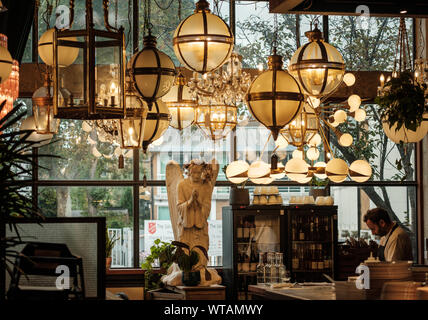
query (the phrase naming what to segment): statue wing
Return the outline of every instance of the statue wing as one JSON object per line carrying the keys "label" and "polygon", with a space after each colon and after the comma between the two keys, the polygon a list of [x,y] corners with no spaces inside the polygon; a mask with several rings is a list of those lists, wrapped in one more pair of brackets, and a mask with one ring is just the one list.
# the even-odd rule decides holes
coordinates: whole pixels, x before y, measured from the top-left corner
{"label": "statue wing", "polygon": [[178,229],[178,218],[179,218],[177,205],[178,201],[178,184],[184,179],[182,171],[178,163],[172,160],[167,163],[166,168],[166,183],[168,200],[170,216],[173,231],[174,235],[174,239],[177,240],[178,232],[177,227]]}

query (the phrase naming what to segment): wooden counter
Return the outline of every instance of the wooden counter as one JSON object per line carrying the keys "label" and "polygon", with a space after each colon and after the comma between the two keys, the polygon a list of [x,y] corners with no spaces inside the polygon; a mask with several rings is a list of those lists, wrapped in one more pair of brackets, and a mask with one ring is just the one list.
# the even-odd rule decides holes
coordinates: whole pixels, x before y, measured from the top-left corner
{"label": "wooden counter", "polygon": [[254,300],[259,300],[257,299],[266,300],[336,300],[336,297],[334,288],[332,285],[318,286],[308,286],[292,288],[284,288],[272,289],[264,285],[248,285],[248,292],[252,294]]}

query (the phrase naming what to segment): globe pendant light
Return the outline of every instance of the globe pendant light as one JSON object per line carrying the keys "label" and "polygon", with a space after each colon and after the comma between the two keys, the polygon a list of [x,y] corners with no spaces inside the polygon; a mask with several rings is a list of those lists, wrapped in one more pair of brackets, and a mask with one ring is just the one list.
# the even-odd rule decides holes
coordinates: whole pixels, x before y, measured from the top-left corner
{"label": "globe pendant light", "polygon": [[319,123],[317,118],[314,112],[305,104],[305,105],[301,113],[295,117],[293,121],[292,121],[283,129],[281,131],[287,139],[288,143],[299,148],[303,146],[309,142],[318,132],[319,127]]}
{"label": "globe pendant light", "polygon": [[199,0],[196,4],[196,8],[193,14],[181,22],[175,31],[173,39],[174,52],[180,62],[188,69],[202,74],[216,70],[226,62],[232,53],[234,45],[234,38],[228,25],[219,17],[211,13],[209,9],[209,3],[205,0]]}
{"label": "globe pendant light", "polygon": [[194,123],[196,102],[193,98],[190,92],[190,88],[186,84],[185,78],[180,72],[176,79],[176,83],[165,96],[162,97],[162,101],[165,102],[171,114],[172,118],[170,125],[172,127],[179,130],[183,130],[184,128],[188,127]]}
{"label": "globe pendant light", "polygon": [[54,118],[53,95],[53,89],[51,85],[50,75],[46,71],[44,86],[35,91],[32,98],[32,106],[36,130],[37,134],[53,134],[57,133],[59,125],[60,120]]}
{"label": "globe pendant light", "polygon": [[125,118],[119,120],[120,125],[121,149],[137,149],[142,146],[142,142],[145,126],[148,109],[147,104],[139,97],[135,91],[135,88],[132,81],[128,79],[127,84],[126,93],[126,105],[127,105]]}
{"label": "globe pendant light", "polygon": [[[40,38],[38,42],[38,52],[40,57],[45,64],[52,67],[54,66],[54,46],[55,28],[51,28],[46,31]],[[57,63],[59,67],[67,67],[74,63],[77,58],[79,54],[79,48],[75,47],[67,46],[57,46],[58,56]],[[68,37],[66,41],[73,41],[77,42],[77,37]]]}
{"label": "globe pendant light", "polygon": [[369,180],[372,174],[372,169],[370,165],[367,161],[363,160],[356,160],[350,165],[349,170],[349,174],[352,180],[361,183],[366,181]]}
{"label": "globe pendant light", "polygon": [[246,102],[249,110],[256,120],[261,123],[267,128],[271,130],[274,140],[276,140],[281,129],[295,118],[299,113],[303,104],[304,98],[298,83],[286,70],[282,69],[283,64],[282,57],[276,54],[276,48],[274,48],[274,54],[269,57],[268,61],[269,69],[258,76],[252,83],[246,96]]}
{"label": "globe pendant light", "polygon": [[169,112],[168,108],[164,102],[160,99],[153,103],[152,108],[147,114],[143,138],[143,143],[142,145],[144,153],[146,153],[149,145],[153,142],[161,137],[168,128],[171,120],[171,116]]}
{"label": "globe pendant light", "polygon": [[315,29],[305,33],[310,42],[302,46],[295,52],[290,60],[289,71],[298,81],[305,93],[311,96],[318,98],[328,95],[336,89],[341,83],[343,79],[345,71],[345,66],[343,58],[338,50],[323,40],[321,32],[315,24]]}
{"label": "globe pendant light", "polygon": [[144,48],[132,57],[130,63],[130,68],[129,72],[134,83],[137,91],[148,104],[150,110],[151,110],[153,102],[162,97],[169,91],[174,83],[177,71],[170,57],[156,48],[156,38],[152,36],[149,28],[149,35],[144,38]]}
{"label": "globe pendant light", "polygon": [[239,184],[244,182],[248,180],[248,170],[250,166],[246,161],[240,160],[239,160],[231,162],[227,167],[226,170],[226,176],[229,181],[235,184]]}
{"label": "globe pendant light", "polygon": [[344,181],[346,178],[348,174],[349,169],[347,164],[344,160],[336,158],[334,158],[328,162],[326,166],[325,172],[328,178],[333,182],[339,183]]}
{"label": "globe pendant light", "polygon": [[[125,117],[125,88],[124,84],[125,78],[125,41],[123,27],[116,29],[108,24],[108,0],[103,0],[104,20],[105,30],[95,29],[94,25],[93,0],[86,0],[86,24],[83,30],[71,30],[74,18],[74,0],[70,0],[70,29],[64,30],[55,29],[53,39],[54,99],[55,117],[63,119],[92,120],[107,119],[119,119]],[[71,97],[60,102],[60,92],[63,85],[62,81],[66,82],[65,87],[73,85],[74,89]],[[68,63],[62,64],[62,55],[78,49],[78,57],[73,63],[66,67]]]}

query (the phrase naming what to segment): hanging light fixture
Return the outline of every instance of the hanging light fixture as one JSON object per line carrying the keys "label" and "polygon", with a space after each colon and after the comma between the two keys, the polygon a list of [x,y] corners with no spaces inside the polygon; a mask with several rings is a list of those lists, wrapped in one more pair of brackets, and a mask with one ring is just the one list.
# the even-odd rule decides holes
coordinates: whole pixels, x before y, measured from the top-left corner
{"label": "hanging light fixture", "polygon": [[199,0],[196,4],[196,8],[193,15],[189,16],[181,22],[175,31],[173,39],[174,52],[181,63],[188,69],[202,74],[213,71],[222,66],[230,56],[232,52],[234,44],[234,38],[228,25],[219,17],[211,13],[209,9],[209,3],[205,0]]}
{"label": "hanging light fixture", "polygon": [[222,139],[236,126],[237,122],[237,107],[233,105],[227,105],[223,103],[216,103],[215,100],[212,104],[204,105],[198,105],[195,110],[195,122],[198,126],[204,133],[208,137],[213,140],[217,140]]}
{"label": "hanging light fixture", "polygon": [[195,117],[195,112],[196,102],[193,98],[190,92],[190,88],[186,84],[185,78],[180,72],[176,79],[176,83],[165,96],[162,97],[162,101],[166,104],[171,114],[172,118],[170,125],[175,129],[182,130],[188,127],[194,123]]}
{"label": "hanging light fixture", "polygon": [[[307,32],[304,35],[309,39],[309,43],[302,46],[293,54],[288,68],[291,73],[299,83],[306,94],[318,98],[325,96],[336,90],[341,83],[343,79],[345,71],[345,66],[343,58],[339,51],[328,43],[324,42],[321,32],[315,23],[315,29]],[[347,81],[349,84],[353,81]]]}
{"label": "hanging light fixture", "polygon": [[174,83],[176,72],[175,66],[170,57],[156,48],[156,38],[150,34],[151,30],[149,28],[149,35],[144,38],[144,48],[133,56],[130,62],[130,70],[129,72],[135,84],[136,89],[141,96],[148,104],[150,109],[154,101],[164,96],[171,88]]}
{"label": "hanging light fixture", "polygon": [[[125,41],[123,27],[116,29],[109,25],[108,18],[108,0],[103,0],[104,20],[105,30],[94,29],[94,24],[92,0],[86,0],[86,26],[84,30],[59,30],[55,29],[53,37],[54,96],[55,117],[63,119],[94,120],[101,119],[118,119],[124,117],[125,109],[124,83],[125,73]],[[60,102],[60,92],[65,82],[65,86],[73,84],[72,96]],[[74,19],[74,0],[70,0],[70,29]],[[72,64],[66,66],[75,55],[76,48],[78,52],[78,56]],[[64,57],[73,52],[71,58],[64,62]]]}
{"label": "hanging light fixture", "polygon": [[119,135],[120,133],[121,147],[123,149],[136,149],[141,148],[148,109],[147,103],[144,102],[137,94],[132,80],[128,79],[125,92],[126,108],[125,119],[119,119],[120,128]]}
{"label": "hanging light fixture", "polygon": [[7,41],[8,39],[6,35],[2,34],[0,34],[0,84],[4,83],[9,77],[12,71],[13,61],[13,60],[8,50]]}
{"label": "hanging light fixture", "polygon": [[58,132],[60,120],[55,118],[54,117],[53,94],[53,89],[51,85],[51,81],[49,72],[47,71],[45,74],[44,86],[35,91],[32,97],[32,106],[36,130],[40,134],[54,134]]}
{"label": "hanging light fixture", "polygon": [[153,142],[160,138],[168,128],[171,118],[168,108],[164,102],[160,99],[153,103],[152,109],[147,114],[143,138],[143,142],[142,146],[145,154],[149,145]]}
{"label": "hanging light fixture", "polygon": [[[18,98],[19,92],[19,64],[17,60],[12,60],[12,68],[10,73],[7,78],[4,82],[0,80],[1,84],[0,85],[0,103],[6,100],[6,103],[2,110],[0,115],[0,119],[13,109],[13,102]],[[4,48],[0,50],[0,60],[4,57],[8,58],[10,54],[7,50],[7,36],[0,33],[0,48]],[[6,62],[0,62],[0,79],[3,72],[3,77],[5,77],[9,66]]]}
{"label": "hanging light fixture", "polygon": [[299,148],[303,146],[309,142],[318,132],[319,128],[319,124],[318,119],[314,112],[305,103],[303,110],[287,125],[280,132],[284,135],[288,142],[290,144]]}
{"label": "hanging light fixture", "polygon": [[228,180],[235,184],[239,184],[244,182],[248,180],[248,170],[250,166],[246,161],[240,160],[239,160],[231,162],[227,167],[226,170],[226,176]]}
{"label": "hanging light fixture", "polygon": [[[38,52],[40,57],[45,64],[51,67],[55,66],[54,65],[54,46],[55,28],[51,28],[46,31],[40,38],[38,44]],[[58,54],[57,63],[59,67],[67,67],[74,63],[78,57],[79,53],[79,47],[63,46],[58,45],[57,48]],[[77,37],[67,37],[67,41],[72,41],[77,42]]]}

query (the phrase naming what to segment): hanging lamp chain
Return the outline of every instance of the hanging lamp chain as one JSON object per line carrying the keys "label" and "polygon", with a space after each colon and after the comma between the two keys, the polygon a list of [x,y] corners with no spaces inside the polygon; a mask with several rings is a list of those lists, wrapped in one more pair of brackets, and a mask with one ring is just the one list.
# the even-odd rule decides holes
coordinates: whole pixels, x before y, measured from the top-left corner
{"label": "hanging lamp chain", "polygon": [[[104,25],[106,29],[110,32],[119,32],[120,29],[124,30],[123,29],[123,27],[117,28],[117,20],[116,23],[116,28],[110,25],[108,20],[109,8],[109,0],[103,0],[104,19]],[[92,0],[87,0],[87,3],[90,2],[92,8]],[[116,3],[116,11],[117,9],[117,1]],[[117,18],[117,14],[116,12],[116,16]],[[87,8],[88,10],[88,7]]]}
{"label": "hanging lamp chain", "polygon": [[151,36],[153,26],[151,22],[151,0],[145,0],[144,15],[144,34],[145,36],[147,31],[148,33],[148,35]]}
{"label": "hanging lamp chain", "polygon": [[278,26],[277,15],[275,12],[274,17],[274,30],[273,47],[273,55],[277,55],[277,51],[278,37]]}
{"label": "hanging lamp chain", "polygon": [[394,69],[393,75],[398,75],[397,73],[407,70],[413,70],[413,64],[410,53],[410,49],[408,36],[406,26],[405,19],[400,17],[400,23],[398,35],[396,45],[394,61]]}

